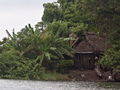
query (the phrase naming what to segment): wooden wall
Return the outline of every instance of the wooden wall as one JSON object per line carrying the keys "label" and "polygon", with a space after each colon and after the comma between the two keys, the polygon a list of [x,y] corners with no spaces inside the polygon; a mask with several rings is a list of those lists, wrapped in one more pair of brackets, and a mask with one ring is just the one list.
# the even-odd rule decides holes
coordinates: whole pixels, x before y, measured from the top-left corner
{"label": "wooden wall", "polygon": [[85,54],[81,53],[81,54],[78,53],[74,55],[74,57],[75,67],[79,69],[86,69],[90,70],[94,69],[95,65],[94,66],[95,62],[95,55],[92,53],[83,53]]}

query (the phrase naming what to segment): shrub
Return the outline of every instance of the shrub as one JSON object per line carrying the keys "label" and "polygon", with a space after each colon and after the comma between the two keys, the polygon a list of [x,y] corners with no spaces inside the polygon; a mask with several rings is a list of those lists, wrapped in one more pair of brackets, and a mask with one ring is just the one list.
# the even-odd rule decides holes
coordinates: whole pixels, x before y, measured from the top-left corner
{"label": "shrub", "polygon": [[64,60],[66,59],[60,61],[61,73],[68,73],[69,69],[71,69],[73,67],[74,63],[74,61],[72,60]]}

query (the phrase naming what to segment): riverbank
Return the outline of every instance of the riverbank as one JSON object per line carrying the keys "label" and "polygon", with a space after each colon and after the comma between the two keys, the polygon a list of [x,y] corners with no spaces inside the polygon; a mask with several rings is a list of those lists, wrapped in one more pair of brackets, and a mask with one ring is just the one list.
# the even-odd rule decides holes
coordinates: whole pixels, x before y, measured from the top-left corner
{"label": "riverbank", "polygon": [[99,77],[94,70],[70,70],[68,74],[63,74],[55,72],[48,71],[46,72],[42,72],[40,76],[36,76],[32,79],[24,77],[25,78],[21,77],[16,77],[18,76],[14,77],[10,77],[9,75],[9,77],[7,76],[3,78],[1,76],[0,79],[9,79],[24,80],[32,80],[47,81],[88,81],[92,82],[90,81],[95,82],[106,82],[108,78],[108,76],[113,76],[112,77],[114,76],[114,73],[111,75],[111,72],[109,71],[106,72],[102,71],[101,74],[102,72],[102,77]]}
{"label": "riverbank", "polygon": [[82,71],[78,70],[71,70],[70,73],[71,74],[67,76],[71,78],[72,78],[73,81],[90,81],[97,82],[95,81],[100,82],[104,82],[108,81],[108,76],[112,76],[113,78],[114,74],[114,72],[112,75],[110,71],[105,71],[107,72],[103,71],[102,72],[101,71],[102,75],[103,76],[99,77],[94,70],[80,70]]}

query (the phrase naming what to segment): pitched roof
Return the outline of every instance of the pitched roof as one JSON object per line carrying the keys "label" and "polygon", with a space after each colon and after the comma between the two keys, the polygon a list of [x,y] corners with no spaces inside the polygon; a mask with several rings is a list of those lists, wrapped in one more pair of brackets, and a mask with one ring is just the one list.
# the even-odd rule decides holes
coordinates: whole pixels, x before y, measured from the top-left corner
{"label": "pitched roof", "polygon": [[107,47],[107,40],[105,36],[97,34],[93,32],[87,32],[83,35],[85,36],[84,40],[83,40],[77,44],[74,44],[73,47],[77,52],[104,52]]}

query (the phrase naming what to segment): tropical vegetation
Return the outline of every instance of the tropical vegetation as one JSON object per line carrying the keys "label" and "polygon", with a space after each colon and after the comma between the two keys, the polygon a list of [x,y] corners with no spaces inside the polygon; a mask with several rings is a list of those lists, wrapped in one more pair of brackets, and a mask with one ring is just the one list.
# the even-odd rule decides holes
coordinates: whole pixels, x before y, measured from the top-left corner
{"label": "tropical vegetation", "polygon": [[35,28],[31,27],[31,25],[29,24],[23,28],[18,32],[15,34],[13,29],[13,31],[12,35],[10,34],[8,30],[6,30],[7,34],[8,34],[8,38],[4,37],[2,41],[0,41],[0,78],[4,78],[25,79],[37,79],[46,80],[44,76],[48,75],[49,76],[53,75],[54,74],[49,74],[45,72],[53,72],[56,77],[60,76],[56,76],[57,72],[62,73],[67,73],[66,71],[70,70],[74,64],[73,60],[65,60],[64,56],[66,55],[70,57],[72,57],[71,53],[69,52],[73,51],[75,52],[76,51],[71,48],[71,46],[69,42],[74,39],[73,37],[69,37],[69,34],[73,33],[78,34],[79,38],[83,39],[83,34],[88,31],[96,32],[100,34],[104,34],[107,38],[109,47],[101,58],[97,64],[100,64],[103,68],[105,67],[110,68],[116,70],[116,69],[120,69],[120,36],[120,1],[118,0],[64,0],[57,0],[57,2],[43,4],[44,10],[43,16],[42,17],[42,21],[38,22],[35,26]]}

